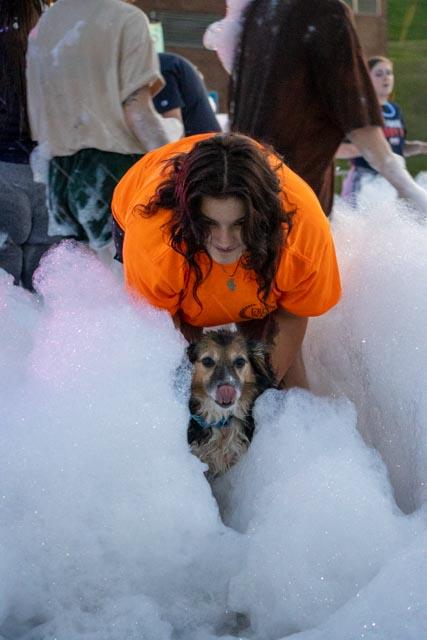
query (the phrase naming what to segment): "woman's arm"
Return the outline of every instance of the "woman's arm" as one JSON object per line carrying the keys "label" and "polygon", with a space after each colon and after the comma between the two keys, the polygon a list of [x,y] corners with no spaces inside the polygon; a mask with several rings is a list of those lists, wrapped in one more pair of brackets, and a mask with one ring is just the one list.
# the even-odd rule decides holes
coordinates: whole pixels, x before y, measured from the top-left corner
{"label": "woman's arm", "polygon": [[427,142],[419,141],[405,141],[404,148],[404,156],[407,157],[423,154],[427,154]]}
{"label": "woman's arm", "polygon": [[345,142],[340,144],[335,154],[335,159],[348,160],[361,156],[361,154],[359,150],[354,144]]}
{"label": "woman's arm", "polygon": [[306,331],[309,318],[296,316],[282,309],[277,309],[272,315],[274,329],[273,330],[271,356],[271,363],[279,388],[294,386],[308,388],[304,367],[301,354],[301,348]]}
{"label": "woman's arm", "polygon": [[166,144],[181,137],[184,133],[182,123],[175,118],[165,119],[158,115],[154,108],[151,96],[150,88],[147,86],[139,89],[131,94],[123,103],[124,116],[128,126],[142,145],[149,151]]}
{"label": "woman's arm", "polygon": [[400,157],[393,153],[380,127],[369,126],[360,129],[356,129],[347,134],[350,139],[360,150],[362,155],[372,167],[392,184],[398,192],[401,197],[409,199],[417,208],[425,214],[427,214],[427,192],[415,182],[405,167],[403,158]]}

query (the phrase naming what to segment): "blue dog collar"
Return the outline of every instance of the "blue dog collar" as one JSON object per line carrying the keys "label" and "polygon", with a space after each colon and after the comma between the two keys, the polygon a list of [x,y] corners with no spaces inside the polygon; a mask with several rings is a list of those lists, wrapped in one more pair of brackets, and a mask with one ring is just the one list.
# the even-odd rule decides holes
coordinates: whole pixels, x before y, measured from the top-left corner
{"label": "blue dog collar", "polygon": [[191,414],[190,417],[192,419],[201,427],[205,429],[207,428],[220,429],[228,426],[233,416],[228,416],[227,418],[223,417],[217,422],[211,423],[207,422],[201,415]]}

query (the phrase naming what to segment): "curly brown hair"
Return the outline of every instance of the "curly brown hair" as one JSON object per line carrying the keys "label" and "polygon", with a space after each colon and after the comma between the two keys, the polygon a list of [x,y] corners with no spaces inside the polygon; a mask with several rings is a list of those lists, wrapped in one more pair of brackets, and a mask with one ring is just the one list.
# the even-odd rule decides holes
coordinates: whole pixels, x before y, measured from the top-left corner
{"label": "curly brown hair", "polygon": [[[212,267],[212,260],[206,250],[206,242],[210,229],[201,213],[202,198],[209,197],[220,199],[235,197],[241,200],[244,206],[245,214],[242,226],[242,237],[246,250],[241,259],[242,268],[255,272],[258,289],[257,296],[264,305],[271,289],[287,234],[291,228],[291,217],[293,213],[284,211],[280,197],[282,187],[277,172],[281,165],[281,159],[270,149],[262,147],[247,136],[232,133],[214,135],[197,143],[190,152],[177,155],[167,161],[164,170],[167,177],[159,186],[147,205],[140,207],[144,216],[152,216],[160,209],[170,209],[172,213],[168,226],[172,248],[184,257],[195,276],[193,291],[194,298],[200,304],[196,291],[204,278],[197,260],[197,254],[206,253]],[[268,157],[277,157],[277,165],[272,167]]]}

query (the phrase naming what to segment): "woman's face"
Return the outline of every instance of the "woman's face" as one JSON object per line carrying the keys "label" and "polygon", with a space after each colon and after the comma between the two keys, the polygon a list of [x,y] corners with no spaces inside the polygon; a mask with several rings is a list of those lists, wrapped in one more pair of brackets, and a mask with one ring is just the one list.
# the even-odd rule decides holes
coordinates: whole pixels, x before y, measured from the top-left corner
{"label": "woman's face", "polygon": [[393,91],[394,83],[393,65],[389,62],[384,62],[380,61],[370,70],[370,74],[376,93],[381,104],[385,102]]}
{"label": "woman's face", "polygon": [[242,226],[245,216],[245,211],[243,203],[240,199],[234,197],[220,198],[206,197],[202,198],[201,208],[201,212],[209,231],[205,248],[212,260],[221,264],[229,264],[234,262],[240,258],[246,249],[242,239]]}

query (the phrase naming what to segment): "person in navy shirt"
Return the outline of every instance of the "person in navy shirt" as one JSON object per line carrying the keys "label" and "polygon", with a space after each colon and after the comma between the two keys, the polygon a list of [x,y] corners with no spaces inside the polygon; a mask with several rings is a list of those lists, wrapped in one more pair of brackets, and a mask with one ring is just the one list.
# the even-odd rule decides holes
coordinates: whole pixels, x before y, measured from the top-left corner
{"label": "person in navy shirt", "polygon": [[159,53],[161,72],[167,84],[153,99],[156,110],[165,117],[176,117],[184,123],[185,136],[208,132],[219,132],[221,129],[210,103],[207,91],[201,76],[197,69],[185,58],[176,54],[168,53]]}
{"label": "person in navy shirt", "polygon": [[[393,64],[388,58],[381,56],[375,56],[368,59],[368,65],[373,85],[375,90],[382,110],[383,122],[383,132],[391,148],[395,154],[404,157],[427,153],[427,142],[406,140],[406,128],[403,114],[399,105],[388,100],[394,89],[394,79]],[[342,196],[350,198],[360,191],[362,178],[378,174],[360,154],[356,146],[350,143],[344,142],[337,151],[336,158],[351,159],[351,168],[343,185]]]}

